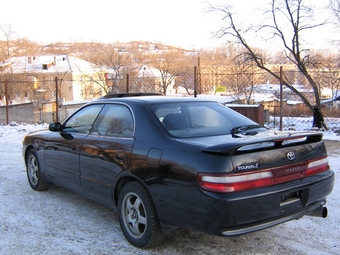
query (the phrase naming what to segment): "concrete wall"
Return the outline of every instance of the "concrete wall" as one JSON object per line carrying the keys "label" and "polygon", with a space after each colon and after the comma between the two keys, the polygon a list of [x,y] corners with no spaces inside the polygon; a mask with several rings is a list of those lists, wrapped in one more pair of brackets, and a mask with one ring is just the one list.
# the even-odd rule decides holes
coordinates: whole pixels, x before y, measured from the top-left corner
{"label": "concrete wall", "polygon": [[[40,123],[49,123],[54,122],[56,117],[56,113],[55,102],[46,102],[38,105],[31,103],[20,104],[10,105],[8,108],[8,123],[6,123],[6,106],[0,106],[0,124],[5,125],[9,124],[10,122],[25,123],[29,124]],[[85,103],[79,103],[77,104],[63,105],[58,108],[59,114],[59,121],[61,122],[63,121]]]}
{"label": "concrete wall", "polygon": [[[24,103],[26,104],[13,105],[9,105],[8,108],[8,118],[9,122],[15,122],[20,123],[24,122],[25,123],[35,123],[34,120],[35,119],[34,108],[33,103]],[[6,125],[6,114],[6,106],[0,106],[0,124]]]}

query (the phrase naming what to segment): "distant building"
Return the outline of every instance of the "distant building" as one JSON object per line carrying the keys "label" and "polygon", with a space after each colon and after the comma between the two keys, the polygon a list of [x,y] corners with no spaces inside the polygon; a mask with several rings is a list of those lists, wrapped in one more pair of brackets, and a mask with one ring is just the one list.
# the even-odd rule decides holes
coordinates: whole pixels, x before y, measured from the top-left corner
{"label": "distant building", "polygon": [[[176,93],[175,86],[175,78],[172,74],[163,72],[163,73],[159,70],[155,68],[151,67],[147,65],[144,65],[140,67],[138,71],[137,76],[140,81],[141,86],[140,88],[140,92],[152,92],[163,93],[163,86],[166,87],[166,95],[172,95]],[[151,90],[154,90],[152,91],[148,91],[150,88],[150,82],[151,84]]]}
{"label": "distant building", "polygon": [[[121,67],[119,72],[112,69],[108,69],[106,75],[106,83],[109,87],[109,92],[115,93],[119,93],[126,90],[127,84],[128,82],[129,86],[129,92],[138,92],[159,93],[163,93],[163,87],[166,87],[166,95],[171,95],[176,94],[175,83],[175,76],[171,74],[166,72],[162,72],[158,69],[151,67],[147,65],[134,65],[127,67]],[[127,82],[126,74],[129,74],[129,81]]]}
{"label": "distant building", "polygon": [[5,101],[4,84],[7,80],[8,96],[8,100],[10,100],[10,104],[40,101],[56,100],[56,83],[58,86],[58,98],[62,98],[65,101],[75,101],[88,100],[93,98],[97,98],[102,95],[105,84],[102,73],[96,68],[94,64],[78,58],[66,55],[43,55],[39,56],[33,56],[13,57],[4,63],[0,64],[0,94],[3,104]]}

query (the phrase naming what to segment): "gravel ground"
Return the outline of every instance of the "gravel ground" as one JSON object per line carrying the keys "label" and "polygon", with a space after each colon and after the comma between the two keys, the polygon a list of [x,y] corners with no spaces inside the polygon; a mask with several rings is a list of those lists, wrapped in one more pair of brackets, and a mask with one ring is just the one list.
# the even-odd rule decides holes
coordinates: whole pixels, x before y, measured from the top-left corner
{"label": "gravel ground", "polygon": [[[0,151],[1,155],[0,168],[0,254],[142,254],[309,254],[340,254],[340,222],[339,215],[340,203],[337,198],[339,190],[339,176],[336,180],[336,184],[333,192],[329,197],[327,205],[329,212],[328,218],[304,217],[297,221],[291,221],[268,229],[237,237],[218,237],[188,230],[179,229],[169,234],[162,246],[149,250],[138,249],[130,245],[121,233],[116,213],[110,209],[59,187],[54,187],[42,192],[33,191],[28,184],[24,164],[21,155],[21,137],[5,143],[0,140]],[[340,142],[330,140],[327,144],[330,156],[330,163],[337,176],[340,174],[340,163],[339,159],[340,151]]]}

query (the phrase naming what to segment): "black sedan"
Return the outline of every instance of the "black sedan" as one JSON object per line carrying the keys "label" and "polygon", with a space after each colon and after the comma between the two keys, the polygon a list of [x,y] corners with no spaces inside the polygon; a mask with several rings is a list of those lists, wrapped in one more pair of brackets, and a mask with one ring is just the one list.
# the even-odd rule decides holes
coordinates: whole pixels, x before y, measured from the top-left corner
{"label": "black sedan", "polygon": [[43,190],[53,184],[64,187],[117,210],[121,228],[127,240],[136,247],[151,247],[161,242],[166,233],[177,227],[192,229],[215,235],[229,236],[243,234],[272,226],[308,215],[327,217],[326,198],[332,191],[334,182],[334,173],[329,167],[326,148],[322,138],[322,133],[312,132],[281,132],[268,129],[216,102],[192,98],[175,98],[159,96],[104,98],[85,105],[68,118],[64,123],[51,123],[48,130],[28,134],[23,141],[23,154],[26,164],[29,184],[35,190]]}

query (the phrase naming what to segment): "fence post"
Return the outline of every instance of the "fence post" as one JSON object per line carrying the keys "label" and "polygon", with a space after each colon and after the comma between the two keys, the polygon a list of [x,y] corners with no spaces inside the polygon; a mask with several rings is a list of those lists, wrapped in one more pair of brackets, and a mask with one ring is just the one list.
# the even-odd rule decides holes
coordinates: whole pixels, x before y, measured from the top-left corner
{"label": "fence post", "polygon": [[127,74],[126,77],[126,93],[129,93],[129,74]]}
{"label": "fence post", "polygon": [[5,90],[6,106],[6,123],[9,124],[9,103],[8,88],[8,82],[6,78],[5,83]]}
{"label": "fence post", "polygon": [[200,62],[201,64],[200,58],[198,55],[198,63],[197,67],[198,69],[196,71],[196,80],[197,78],[196,85],[197,89],[199,89],[197,93],[201,94],[202,92],[201,74],[201,67]]}
{"label": "fence post", "polygon": [[58,100],[59,102],[58,94],[59,90],[58,92],[58,77],[55,77],[56,94],[56,120],[54,121],[58,122],[59,120],[59,104]]}
{"label": "fence post", "polygon": [[197,68],[198,67],[194,66],[194,97],[197,97]]}
{"label": "fence post", "polygon": [[280,68],[280,131],[282,131],[282,127],[283,125],[282,121],[283,109],[283,69],[281,65]]}

